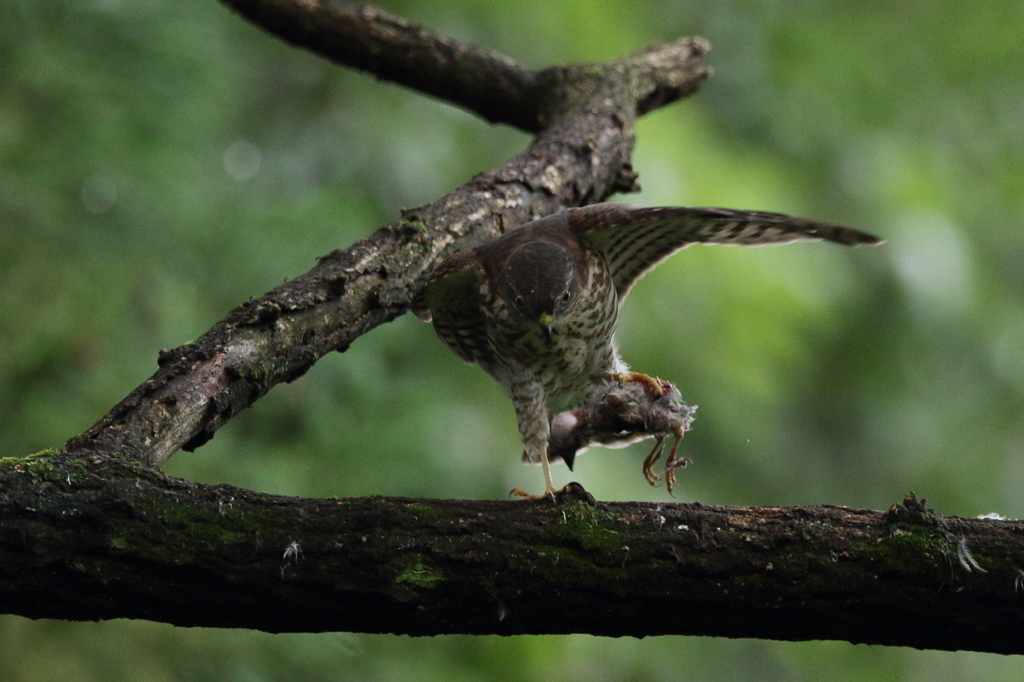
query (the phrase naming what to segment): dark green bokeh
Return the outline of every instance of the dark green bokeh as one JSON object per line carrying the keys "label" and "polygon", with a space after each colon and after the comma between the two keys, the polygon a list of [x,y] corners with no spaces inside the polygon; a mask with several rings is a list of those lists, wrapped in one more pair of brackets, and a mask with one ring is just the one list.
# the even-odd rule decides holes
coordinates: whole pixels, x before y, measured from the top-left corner
{"label": "dark green bokeh", "polygon": [[[387,3],[386,8],[439,31],[502,51],[531,66],[614,58],[650,42],[697,34],[712,40],[715,75],[697,96],[642,119],[634,162],[645,192],[623,199],[644,204],[715,205],[789,212],[859,226],[890,239],[883,248],[850,250],[818,244],[749,250],[697,247],[677,255],[638,285],[623,312],[619,340],[634,368],[673,380],[701,410],[682,447],[695,464],[680,473],[679,498],[713,504],[832,504],[884,508],[913,489],[943,513],[1024,515],[1024,42],[1024,6],[1014,3],[692,2],[409,1]],[[338,68],[272,39],[214,2],[8,0],[0,15],[0,455],[20,455],[59,444],[87,427],[155,369],[156,351],[194,339],[235,305],[311,268],[317,256],[350,243],[398,216],[398,208],[425,203],[523,149],[530,139],[402,89]],[[146,622],[62,623],[0,617],[0,680],[393,680],[397,679],[764,680],[906,680],[1019,680],[1024,667],[1016,658],[813,643],[796,644],[670,637],[645,640],[552,637],[419,639],[344,634],[275,636],[243,631],[186,630]],[[349,352],[325,358],[299,382],[281,386],[196,453],[179,453],[166,467],[174,475],[298,496],[390,495],[501,498],[512,486],[539,487],[539,469],[522,467],[511,406],[487,376],[452,357],[422,324],[408,316],[357,341]],[[670,500],[663,488],[650,489],[639,474],[644,448],[591,451],[572,474],[556,466],[556,482],[578,480],[600,499]]]}

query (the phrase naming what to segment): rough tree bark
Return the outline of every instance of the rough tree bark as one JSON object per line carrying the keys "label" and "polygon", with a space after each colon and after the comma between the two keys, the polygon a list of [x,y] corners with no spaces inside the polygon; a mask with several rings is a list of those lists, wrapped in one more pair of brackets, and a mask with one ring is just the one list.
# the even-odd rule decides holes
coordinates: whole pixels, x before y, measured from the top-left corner
{"label": "rough tree bark", "polygon": [[253,628],[273,632],[342,630],[430,635],[448,633],[493,634],[585,633],[614,636],[687,634],[796,640],[840,639],[852,642],[1011,653],[1024,652],[1020,613],[1024,578],[1019,559],[1023,523],[938,516],[911,497],[886,513],[831,507],[781,508],[706,507],[699,504],[595,503],[583,493],[558,505],[517,502],[382,498],[306,499],[273,496],[225,486],[203,486],[109,457],[74,458],[53,453],[5,463],[0,472],[0,603],[4,611],[27,616],[87,620],[128,617],[192,626]]}
{"label": "rough tree bark", "polygon": [[297,379],[328,351],[344,351],[356,337],[402,314],[439,259],[536,217],[633,188],[635,177],[629,165],[636,116],[692,93],[709,73],[700,38],[655,45],[610,63],[527,70],[505,56],[447,39],[374,8],[324,0],[223,0],[235,10],[280,38],[335,61],[457,104],[489,121],[510,124],[539,134],[524,153],[350,247],[324,256],[313,270],[238,308],[192,344],[159,352],[159,371],[59,453],[0,460],[0,611],[34,617],[76,619],[141,618],[178,624],[285,631],[343,630],[416,634],[588,632],[605,635],[694,634],[785,639],[832,639],[922,647],[1020,653],[1021,523],[940,517],[912,500],[885,513],[832,508],[757,509],[594,502],[583,493],[556,506],[524,503],[385,499],[316,500],[281,497],[172,479],[155,470],[178,449],[193,450],[277,383]]}

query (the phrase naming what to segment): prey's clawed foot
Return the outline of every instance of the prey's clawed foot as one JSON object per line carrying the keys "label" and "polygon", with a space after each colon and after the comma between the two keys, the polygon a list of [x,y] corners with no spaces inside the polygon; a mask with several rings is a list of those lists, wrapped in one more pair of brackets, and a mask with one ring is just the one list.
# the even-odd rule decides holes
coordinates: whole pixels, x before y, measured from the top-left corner
{"label": "prey's clawed foot", "polygon": [[[681,432],[676,435],[675,441],[665,462],[664,474],[667,490],[671,496],[676,482],[675,469],[684,467],[693,462],[688,457],[677,457],[678,446],[682,437]],[[662,455],[667,436],[659,433],[656,437],[656,443],[644,461],[642,469],[644,476],[653,487],[662,477],[653,471],[654,465]]]}

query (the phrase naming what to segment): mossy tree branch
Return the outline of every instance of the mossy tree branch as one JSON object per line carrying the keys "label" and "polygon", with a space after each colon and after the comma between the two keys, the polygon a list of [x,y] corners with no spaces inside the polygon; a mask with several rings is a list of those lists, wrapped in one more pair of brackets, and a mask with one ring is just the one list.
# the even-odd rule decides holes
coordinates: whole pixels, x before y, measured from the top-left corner
{"label": "mossy tree branch", "polygon": [[0,465],[0,603],[7,614],[68,619],[140,618],[188,626],[239,627],[275,632],[359,631],[417,635],[586,633],[613,636],[688,634],[792,640],[821,639],[942,649],[1024,654],[1024,632],[1020,627],[1024,523],[943,517],[911,498],[885,513],[832,507],[772,508],[709,507],[698,504],[592,503],[584,493],[560,504],[387,498],[343,499],[287,498],[169,478],[140,466],[106,458],[84,460],[46,454]]}

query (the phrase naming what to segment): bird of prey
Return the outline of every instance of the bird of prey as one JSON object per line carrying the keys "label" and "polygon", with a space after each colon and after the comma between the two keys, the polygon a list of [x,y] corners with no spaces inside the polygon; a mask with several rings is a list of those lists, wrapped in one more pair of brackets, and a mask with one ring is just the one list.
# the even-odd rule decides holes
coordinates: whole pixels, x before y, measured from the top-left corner
{"label": "bird of prey", "polygon": [[633,285],[651,268],[680,249],[696,243],[753,246],[822,239],[846,245],[882,243],[878,237],[850,228],[775,213],[715,208],[650,207],[603,203],[567,210],[528,222],[481,246],[457,252],[443,260],[414,301],[412,310],[426,321],[432,321],[439,338],[462,360],[477,364],[502,386],[513,402],[524,450],[524,461],[542,464],[546,498],[555,493],[549,468],[550,415],[579,406],[604,377],[628,372],[613,341],[618,311]]}

